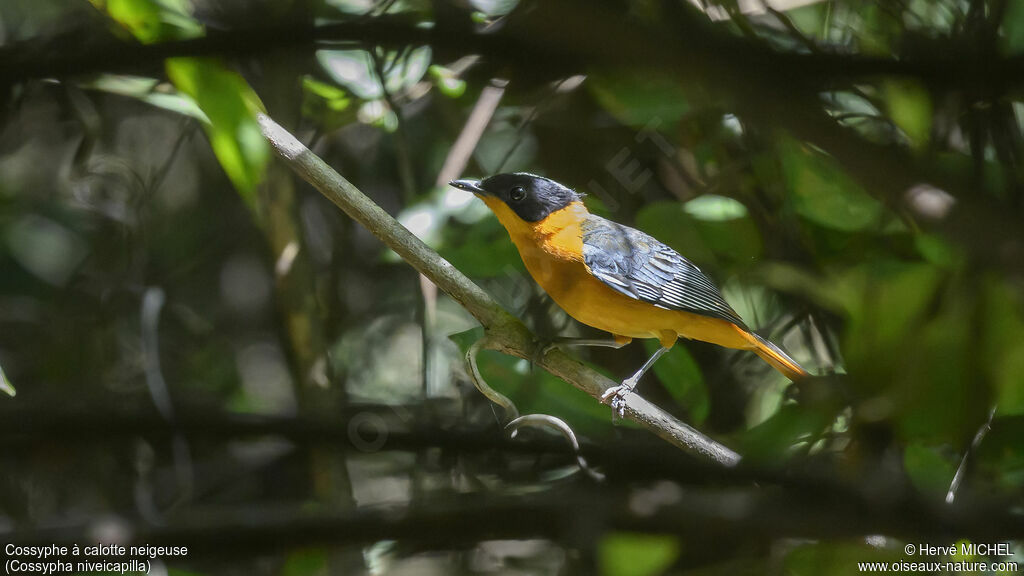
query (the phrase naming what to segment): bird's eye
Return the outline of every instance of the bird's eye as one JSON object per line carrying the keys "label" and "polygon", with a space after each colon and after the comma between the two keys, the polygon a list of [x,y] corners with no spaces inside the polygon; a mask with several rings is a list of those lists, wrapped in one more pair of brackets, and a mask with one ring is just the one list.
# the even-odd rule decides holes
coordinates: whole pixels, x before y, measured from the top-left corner
{"label": "bird's eye", "polygon": [[526,190],[522,187],[515,187],[511,189],[509,195],[510,199],[515,202],[518,202],[522,200],[526,197]]}

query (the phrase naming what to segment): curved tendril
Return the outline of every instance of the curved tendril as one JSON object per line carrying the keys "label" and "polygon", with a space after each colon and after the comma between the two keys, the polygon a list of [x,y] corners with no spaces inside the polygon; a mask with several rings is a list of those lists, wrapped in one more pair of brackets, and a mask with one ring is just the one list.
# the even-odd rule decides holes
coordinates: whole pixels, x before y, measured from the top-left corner
{"label": "curved tendril", "polygon": [[509,438],[514,438],[520,429],[526,427],[554,430],[569,441],[575,455],[579,469],[596,481],[603,481],[606,477],[601,473],[591,468],[581,454],[580,447],[574,432],[565,421],[553,416],[544,414],[529,414],[514,419],[505,426],[505,431],[509,433]]}
{"label": "curved tendril", "polygon": [[513,421],[519,417],[519,413],[513,402],[508,398],[495,390],[488,385],[480,373],[476,361],[476,357],[481,348],[486,342],[486,336],[476,341],[466,352],[466,362],[469,367],[470,376],[473,381],[475,387],[486,397],[494,403],[500,406],[505,412],[509,421]]}

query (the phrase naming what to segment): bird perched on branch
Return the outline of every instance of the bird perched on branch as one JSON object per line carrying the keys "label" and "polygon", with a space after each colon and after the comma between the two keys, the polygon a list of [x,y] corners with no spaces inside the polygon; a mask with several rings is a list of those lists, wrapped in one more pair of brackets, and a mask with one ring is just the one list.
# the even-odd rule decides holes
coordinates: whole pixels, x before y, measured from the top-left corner
{"label": "bird perched on branch", "polygon": [[673,249],[645,233],[589,213],[578,193],[550,179],[525,173],[507,173],[480,180],[454,180],[449,185],[478,195],[506,228],[532,278],[571,316],[582,323],[612,333],[614,340],[576,340],[568,343],[622,347],[635,338],[658,338],[662,347],[634,374],[602,396],[622,416],[626,396],[634,390],[641,377],[681,337],[713,343],[724,347],[752,351],[794,382],[809,374],[778,346],[751,331],[700,269]]}

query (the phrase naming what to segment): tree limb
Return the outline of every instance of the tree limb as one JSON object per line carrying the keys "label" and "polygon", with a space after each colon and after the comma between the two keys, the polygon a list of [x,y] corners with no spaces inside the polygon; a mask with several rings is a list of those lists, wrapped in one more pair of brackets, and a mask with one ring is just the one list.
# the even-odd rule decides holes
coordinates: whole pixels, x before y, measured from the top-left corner
{"label": "tree limb", "polygon": [[[414,268],[426,276],[461,305],[483,325],[487,335],[485,347],[525,359],[532,359],[538,340],[520,321],[505,310],[482,289],[415,236],[268,116],[260,114],[258,119],[263,132],[277,154],[300,176],[351,217],[360,223]],[[740,461],[739,455],[633,393],[626,397],[625,416],[641,425],[672,444],[725,466],[734,466]],[[597,399],[609,388],[617,384],[585,366],[557,349],[552,349],[536,361],[537,365]]]}

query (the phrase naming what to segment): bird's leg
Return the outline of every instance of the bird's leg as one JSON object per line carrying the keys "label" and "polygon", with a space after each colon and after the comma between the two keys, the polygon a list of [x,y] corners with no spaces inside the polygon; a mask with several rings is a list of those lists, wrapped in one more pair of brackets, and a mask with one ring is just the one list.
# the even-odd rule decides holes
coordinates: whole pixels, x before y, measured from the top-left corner
{"label": "bird's leg", "polygon": [[543,342],[534,356],[534,363],[540,360],[549,352],[553,349],[571,346],[607,347],[617,349],[623,347],[631,342],[631,338],[618,336],[612,338],[603,339],[597,338],[570,338],[566,337],[556,338],[548,342]]}
{"label": "bird's leg", "polygon": [[659,358],[669,351],[669,348],[663,346],[655,352],[635,374],[623,381],[620,385],[612,387],[606,390],[602,396],[602,402],[610,404],[614,414],[616,411],[620,419],[624,414],[626,396],[633,391],[642,377],[655,363]]}

